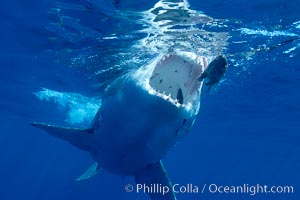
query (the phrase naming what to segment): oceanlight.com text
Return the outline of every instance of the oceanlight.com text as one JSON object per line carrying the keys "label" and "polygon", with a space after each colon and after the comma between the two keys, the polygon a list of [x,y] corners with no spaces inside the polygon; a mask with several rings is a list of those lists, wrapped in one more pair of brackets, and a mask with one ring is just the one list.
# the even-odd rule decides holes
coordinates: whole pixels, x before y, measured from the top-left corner
{"label": "oceanlight.com text", "polygon": [[258,194],[290,194],[294,193],[294,187],[292,186],[274,186],[262,185],[258,184],[254,185],[245,184],[237,186],[220,185],[214,184],[210,184],[207,189],[209,193],[230,194],[248,194],[252,196]]}

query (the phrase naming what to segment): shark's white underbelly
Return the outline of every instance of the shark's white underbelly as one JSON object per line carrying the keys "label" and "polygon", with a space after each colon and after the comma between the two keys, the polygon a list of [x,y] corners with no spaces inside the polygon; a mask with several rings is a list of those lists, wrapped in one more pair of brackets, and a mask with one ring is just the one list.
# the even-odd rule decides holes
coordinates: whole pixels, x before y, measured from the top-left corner
{"label": "shark's white underbelly", "polygon": [[157,162],[167,153],[169,149],[173,147],[178,139],[192,122],[185,110],[181,109],[157,96],[151,95],[140,87],[136,85],[133,79],[129,81],[119,94],[113,96],[107,99],[103,102],[101,110],[100,123],[94,133],[96,150],[93,156],[100,164],[105,169],[111,172],[123,175],[130,175],[150,164]]}

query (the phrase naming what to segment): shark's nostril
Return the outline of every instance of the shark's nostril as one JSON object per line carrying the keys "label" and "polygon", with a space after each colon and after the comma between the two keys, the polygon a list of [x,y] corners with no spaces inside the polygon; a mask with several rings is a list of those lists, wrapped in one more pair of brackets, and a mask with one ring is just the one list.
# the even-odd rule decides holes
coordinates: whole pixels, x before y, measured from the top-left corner
{"label": "shark's nostril", "polygon": [[180,104],[183,104],[183,95],[182,90],[183,89],[179,88],[177,93],[177,97],[176,98]]}

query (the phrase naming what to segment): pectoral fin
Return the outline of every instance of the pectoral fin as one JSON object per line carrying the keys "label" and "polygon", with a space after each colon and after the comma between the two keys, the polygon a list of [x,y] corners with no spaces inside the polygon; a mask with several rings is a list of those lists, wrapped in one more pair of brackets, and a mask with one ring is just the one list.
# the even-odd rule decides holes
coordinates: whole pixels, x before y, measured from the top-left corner
{"label": "pectoral fin", "polygon": [[93,163],[89,169],[84,172],[81,176],[76,179],[76,181],[80,181],[88,179],[96,175],[101,171],[102,171],[102,167],[96,162],[94,163]]}
{"label": "pectoral fin", "polygon": [[169,179],[166,171],[161,161],[157,163],[149,166],[139,172],[135,175],[135,180],[137,184],[144,184],[148,186],[156,184],[160,184],[164,186],[168,186],[170,189],[168,193],[164,194],[157,192],[159,193],[149,193],[151,200],[176,200],[176,197],[172,190],[172,184]]}
{"label": "pectoral fin", "polygon": [[52,125],[41,123],[31,123],[32,126],[37,127],[44,130],[50,134],[51,135],[67,141],[78,148],[84,150],[91,152],[92,150],[92,135],[93,133],[91,129],[84,129],[67,127],[63,127]]}

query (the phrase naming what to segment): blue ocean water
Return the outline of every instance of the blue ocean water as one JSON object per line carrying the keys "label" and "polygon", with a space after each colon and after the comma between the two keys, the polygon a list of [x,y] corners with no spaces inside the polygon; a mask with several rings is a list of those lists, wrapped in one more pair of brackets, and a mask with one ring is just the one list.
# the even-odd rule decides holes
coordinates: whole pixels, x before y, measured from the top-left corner
{"label": "blue ocean water", "polygon": [[[146,63],[154,57],[159,49],[169,45],[169,41],[174,42],[173,33],[167,34],[171,39],[156,35],[147,39],[149,49],[145,49],[138,42],[147,37],[149,31],[159,31],[140,15],[143,11],[151,9],[157,1],[111,1],[97,0],[93,1],[65,0],[58,1],[40,0],[15,0],[3,2],[0,11],[1,38],[0,71],[1,82],[0,119],[1,130],[0,139],[0,200],[25,199],[112,199],[148,199],[148,195],[128,193],[124,190],[125,185],[135,181],[129,177],[122,178],[104,171],[94,178],[81,182],[74,181],[93,161],[89,155],[64,142],[52,137],[29,125],[33,120],[63,125],[87,126],[94,113],[100,104],[104,86],[109,84],[117,77]],[[229,66],[224,78],[210,93],[202,92],[200,112],[196,122],[189,134],[180,141],[167,155],[164,160],[165,166],[173,183],[184,185],[191,184],[201,186],[205,184],[228,185],[244,185],[293,186],[294,194],[214,194],[207,192],[203,194],[178,194],[178,199],[299,199],[300,177],[300,91],[300,40],[296,40],[267,52],[266,49],[298,37],[300,33],[300,0],[287,1],[279,0],[245,1],[189,0],[190,10],[201,11],[215,20],[209,23],[189,22],[193,25],[183,32],[194,36],[185,43],[178,43],[184,48],[198,49],[207,48],[214,54],[221,53],[228,57]],[[188,42],[192,42],[197,47],[190,47]],[[174,39],[182,39],[180,35]]]}

